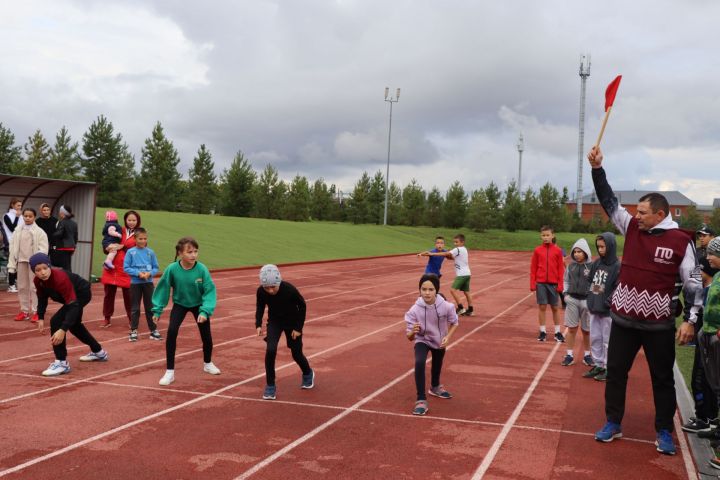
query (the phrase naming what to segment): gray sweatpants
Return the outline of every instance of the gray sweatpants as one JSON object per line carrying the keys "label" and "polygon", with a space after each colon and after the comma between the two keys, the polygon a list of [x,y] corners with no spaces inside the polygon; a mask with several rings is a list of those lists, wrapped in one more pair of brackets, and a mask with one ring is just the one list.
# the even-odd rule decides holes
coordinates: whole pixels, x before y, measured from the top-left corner
{"label": "gray sweatpants", "polygon": [[[698,347],[701,348],[700,353],[707,380],[711,388],[716,394],[720,394],[720,340],[717,336],[703,332],[702,329],[698,333]],[[720,395],[719,398],[719,404],[720,402]]]}
{"label": "gray sweatpants", "polygon": [[607,364],[607,356],[612,320],[609,315],[606,316],[590,313],[590,336],[591,352],[594,364],[599,367],[606,368]]}

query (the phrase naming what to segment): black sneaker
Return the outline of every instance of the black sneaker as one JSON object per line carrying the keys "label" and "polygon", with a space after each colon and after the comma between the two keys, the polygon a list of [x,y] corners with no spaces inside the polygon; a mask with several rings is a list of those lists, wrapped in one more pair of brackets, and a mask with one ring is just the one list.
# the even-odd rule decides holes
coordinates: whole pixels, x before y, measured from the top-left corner
{"label": "black sneaker", "polygon": [[603,371],[603,369],[602,368],[597,366],[593,366],[589,371],[583,374],[584,379],[585,378],[593,378],[597,375]]}
{"label": "black sneaker", "polygon": [[601,382],[603,382],[607,380],[607,369],[603,368],[601,368],[599,373],[594,377],[594,380]]}
{"label": "black sneaker", "polygon": [[574,359],[573,355],[567,354],[561,363],[562,366],[570,366],[574,364]]}
{"label": "black sneaker", "polygon": [[562,333],[560,332],[556,332],[554,335],[556,342],[560,343],[564,343],[565,341],[565,339]]}
{"label": "black sneaker", "polygon": [[473,314],[473,306],[469,306],[466,310],[459,315],[466,316],[472,316]]}
{"label": "black sneaker", "polygon": [[698,439],[699,438],[708,439],[713,440],[720,441],[720,432],[716,429],[709,429],[711,430],[697,432]]}
{"label": "black sneaker", "polygon": [[587,366],[594,366],[594,363],[592,357],[589,355],[585,355],[583,358],[583,364]]}
{"label": "black sneaker", "polygon": [[546,336],[547,336],[546,332],[542,331],[540,331],[538,336],[537,339],[537,340],[541,342],[545,342],[546,340]]}
{"label": "black sneaker", "polygon": [[462,304],[458,304],[456,308],[456,314],[461,315],[464,313],[465,309],[463,305]]}
{"label": "black sneaker", "polygon": [[709,432],[711,428],[709,421],[697,418],[691,418],[690,421],[681,426],[682,430],[690,433]]}

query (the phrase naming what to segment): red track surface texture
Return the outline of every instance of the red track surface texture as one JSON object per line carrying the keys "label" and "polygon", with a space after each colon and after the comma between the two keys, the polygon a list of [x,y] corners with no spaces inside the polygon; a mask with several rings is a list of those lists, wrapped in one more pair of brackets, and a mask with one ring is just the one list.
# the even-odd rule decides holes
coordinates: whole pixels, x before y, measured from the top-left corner
{"label": "red track surface texture", "polygon": [[[157,385],[165,369],[164,342],[150,341],[141,319],[140,342],[130,343],[119,294],[112,328],[101,329],[101,288],[93,286],[94,299],[85,311],[85,323],[111,356],[109,362],[84,364],[77,360],[87,349],[71,336],[68,344],[72,373],[52,379],[39,376],[53,358],[48,335],[41,336],[27,323],[11,321],[17,309],[17,297],[2,291],[0,300],[0,477],[23,479],[234,479],[251,478],[274,479],[426,479],[430,478],[543,479],[698,478],[688,451],[680,448],[676,457],[662,456],[655,451],[652,396],[645,358],[640,354],[631,375],[623,439],[607,445],[593,441],[593,434],[604,422],[602,384],[581,378],[584,366],[560,367],[563,350],[558,344],[536,342],[536,307],[528,289],[529,255],[517,253],[470,252],[476,315],[463,318],[446,357],[441,381],[455,396],[450,401],[430,397],[427,417],[410,416],[415,399],[412,344],[405,339],[403,315],[417,297],[417,282],[425,263],[413,256],[283,267],[283,277],[298,286],[308,302],[308,318],[304,332],[305,352],[317,374],[315,389],[300,390],[300,372],[281,341],[278,357],[277,401],[260,400],[264,384],[264,343],[254,333],[255,270],[216,272],[219,296],[218,309],[212,323],[214,362],[223,372],[218,377],[203,373],[200,337],[191,320],[185,320],[178,339],[175,382],[169,388]],[[446,263],[442,289],[448,295],[453,266]],[[161,331],[167,326],[167,313],[161,321]]]}

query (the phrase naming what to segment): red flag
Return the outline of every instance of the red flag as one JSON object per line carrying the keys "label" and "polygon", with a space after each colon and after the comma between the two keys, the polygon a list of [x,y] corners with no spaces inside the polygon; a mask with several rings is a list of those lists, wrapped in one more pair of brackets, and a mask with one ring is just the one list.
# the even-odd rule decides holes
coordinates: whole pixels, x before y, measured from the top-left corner
{"label": "red flag", "polygon": [[606,113],[611,106],[612,108],[617,92],[622,76],[623,75],[619,75],[607,86],[605,97],[606,97],[605,106]]}

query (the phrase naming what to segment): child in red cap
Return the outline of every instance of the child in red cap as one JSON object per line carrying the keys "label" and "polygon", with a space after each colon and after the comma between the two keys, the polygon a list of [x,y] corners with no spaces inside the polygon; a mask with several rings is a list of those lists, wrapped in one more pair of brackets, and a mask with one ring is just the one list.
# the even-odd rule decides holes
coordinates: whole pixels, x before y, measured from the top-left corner
{"label": "child in red cap", "polygon": [[122,234],[122,228],[119,223],[117,213],[112,210],[106,212],[105,217],[106,221],[102,233],[103,237],[102,244],[104,250],[107,254],[106,259],[102,265],[109,270],[113,270],[114,268],[113,261],[117,253],[118,249],[122,248],[121,242]]}

